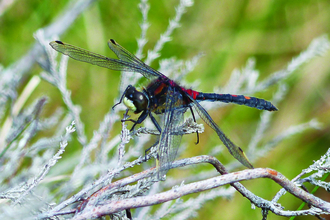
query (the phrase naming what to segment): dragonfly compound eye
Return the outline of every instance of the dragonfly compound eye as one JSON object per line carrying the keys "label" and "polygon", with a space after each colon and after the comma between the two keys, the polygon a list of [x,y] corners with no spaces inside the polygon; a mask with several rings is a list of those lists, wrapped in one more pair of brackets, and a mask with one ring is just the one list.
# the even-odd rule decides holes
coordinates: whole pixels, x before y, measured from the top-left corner
{"label": "dragonfly compound eye", "polygon": [[145,94],[142,92],[137,91],[133,86],[132,88],[128,89],[123,100],[123,102],[129,110],[130,110],[137,114],[147,109],[148,104],[148,100]]}

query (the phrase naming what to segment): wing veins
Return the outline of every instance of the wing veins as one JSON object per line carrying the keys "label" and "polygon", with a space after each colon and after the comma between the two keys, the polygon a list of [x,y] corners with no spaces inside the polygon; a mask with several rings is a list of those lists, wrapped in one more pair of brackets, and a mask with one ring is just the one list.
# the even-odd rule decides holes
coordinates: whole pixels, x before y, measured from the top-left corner
{"label": "wing veins", "polygon": [[130,59],[120,59],[124,57],[117,51],[110,47],[115,53],[119,59],[108,58],[108,57],[80,48],[75,46],[58,41],[54,41],[50,43],[51,47],[57,51],[62,53],[76,60],[107,68],[112,70],[121,71],[134,72],[138,72],[142,74],[145,78],[152,79],[161,76],[162,74],[145,64],[140,60],[132,54],[125,50],[121,51],[123,53],[129,53]]}

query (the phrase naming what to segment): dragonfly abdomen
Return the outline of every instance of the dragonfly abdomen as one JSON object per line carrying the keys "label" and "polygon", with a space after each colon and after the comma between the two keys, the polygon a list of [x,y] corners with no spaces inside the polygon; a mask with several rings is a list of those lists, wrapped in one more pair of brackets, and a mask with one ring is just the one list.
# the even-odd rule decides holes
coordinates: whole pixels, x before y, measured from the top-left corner
{"label": "dragonfly abdomen", "polygon": [[199,93],[196,98],[196,100],[203,101],[203,100],[210,101],[219,101],[227,103],[233,103],[241,105],[243,105],[259,109],[261,110],[276,111],[278,110],[272,103],[263,99],[241,95],[224,94],[206,93]]}

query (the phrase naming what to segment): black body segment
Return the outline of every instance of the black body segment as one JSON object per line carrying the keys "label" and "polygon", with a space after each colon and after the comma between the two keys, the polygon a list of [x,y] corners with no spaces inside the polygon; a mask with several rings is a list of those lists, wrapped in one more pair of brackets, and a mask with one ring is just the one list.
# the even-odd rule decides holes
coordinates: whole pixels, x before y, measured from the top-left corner
{"label": "black body segment", "polygon": [[233,103],[241,105],[245,105],[251,107],[256,108],[260,110],[277,111],[278,109],[270,102],[263,99],[241,95],[224,94],[206,93],[201,93],[200,91],[196,97],[197,102],[198,101],[218,101],[228,103]]}

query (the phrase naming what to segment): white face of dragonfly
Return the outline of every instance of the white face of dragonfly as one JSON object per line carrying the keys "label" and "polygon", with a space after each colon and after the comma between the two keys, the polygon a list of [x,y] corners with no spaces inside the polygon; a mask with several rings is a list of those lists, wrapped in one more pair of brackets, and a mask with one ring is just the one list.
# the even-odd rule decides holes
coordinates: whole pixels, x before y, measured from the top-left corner
{"label": "white face of dragonfly", "polygon": [[148,99],[145,93],[142,92],[144,91],[138,91],[135,87],[131,86],[126,92],[123,99],[123,102],[127,108],[137,114],[147,109],[148,105]]}
{"label": "white face of dragonfly", "polygon": [[136,107],[133,102],[133,101],[129,99],[126,97],[124,97],[123,102],[126,107],[130,110],[134,112],[136,111]]}

